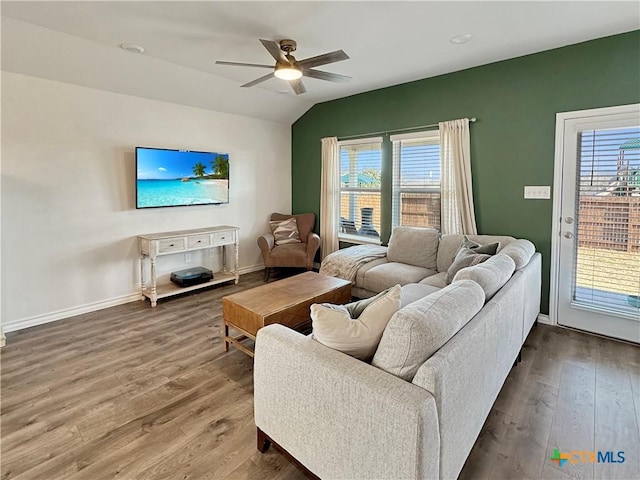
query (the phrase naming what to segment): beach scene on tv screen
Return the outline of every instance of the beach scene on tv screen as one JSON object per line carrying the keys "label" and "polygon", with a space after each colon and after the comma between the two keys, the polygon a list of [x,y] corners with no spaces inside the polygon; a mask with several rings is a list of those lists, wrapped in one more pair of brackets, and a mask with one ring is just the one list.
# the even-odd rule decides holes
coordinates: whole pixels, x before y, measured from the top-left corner
{"label": "beach scene on tv screen", "polygon": [[229,203],[229,161],[228,154],[209,152],[199,152],[137,148],[137,208]]}

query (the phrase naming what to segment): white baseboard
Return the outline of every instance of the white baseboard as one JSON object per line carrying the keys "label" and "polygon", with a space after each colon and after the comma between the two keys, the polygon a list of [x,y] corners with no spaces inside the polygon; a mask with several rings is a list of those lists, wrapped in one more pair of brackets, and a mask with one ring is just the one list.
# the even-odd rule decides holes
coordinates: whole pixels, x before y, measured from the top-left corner
{"label": "white baseboard", "polygon": [[48,323],[83,314],[135,301],[139,301],[141,297],[140,291],[136,293],[123,295],[115,298],[90,303],[78,306],[43,314],[7,322],[2,325],[5,332],[11,332],[39,325]]}
{"label": "white baseboard", "polygon": [[553,324],[550,319],[549,315],[540,313],[537,318],[538,322],[541,324],[549,325],[553,325]]}
{"label": "white baseboard", "polygon": [[253,265],[252,266],[242,267],[238,269],[239,274],[242,275],[262,270],[265,268],[263,263],[259,264]]}
{"label": "white baseboard", "polygon": [[[136,292],[109,299],[60,310],[48,313],[7,322],[2,324],[2,328],[3,334],[0,342],[0,346],[4,345],[4,332],[11,332],[64,319],[79,315],[101,310],[107,308],[141,300],[141,296],[140,292]],[[245,267],[237,269],[240,275],[255,272],[264,269],[263,263]]]}

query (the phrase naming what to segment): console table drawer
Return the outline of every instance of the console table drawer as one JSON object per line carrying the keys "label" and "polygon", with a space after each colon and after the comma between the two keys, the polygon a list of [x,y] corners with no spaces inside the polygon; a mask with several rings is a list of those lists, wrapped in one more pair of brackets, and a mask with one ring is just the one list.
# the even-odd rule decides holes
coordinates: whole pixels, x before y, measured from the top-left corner
{"label": "console table drawer", "polygon": [[204,235],[200,235],[187,237],[187,248],[191,249],[196,248],[208,246],[210,245],[210,237],[209,233]]}
{"label": "console table drawer", "polygon": [[158,242],[158,253],[164,253],[180,251],[185,249],[184,242],[184,238],[168,238],[166,239],[160,239]]}
{"label": "console table drawer", "polygon": [[212,234],[213,241],[213,245],[220,245],[231,244],[235,242],[235,232],[231,231],[225,232],[217,232]]}

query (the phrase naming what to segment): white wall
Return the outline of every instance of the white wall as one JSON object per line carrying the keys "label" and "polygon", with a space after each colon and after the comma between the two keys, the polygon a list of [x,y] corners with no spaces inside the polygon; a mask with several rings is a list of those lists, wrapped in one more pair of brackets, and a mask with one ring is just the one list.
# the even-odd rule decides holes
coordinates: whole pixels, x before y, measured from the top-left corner
{"label": "white wall", "polygon": [[[263,262],[255,239],[267,230],[268,215],[273,211],[289,212],[291,208],[291,180],[290,125],[271,122],[86,88],[24,75],[2,72],[2,324],[5,332],[132,300],[137,295],[139,286],[139,265],[138,234],[225,224],[240,227],[240,267],[248,270]],[[142,146],[228,152],[230,156],[230,204],[223,206],[201,206],[135,210],[135,146]]]}

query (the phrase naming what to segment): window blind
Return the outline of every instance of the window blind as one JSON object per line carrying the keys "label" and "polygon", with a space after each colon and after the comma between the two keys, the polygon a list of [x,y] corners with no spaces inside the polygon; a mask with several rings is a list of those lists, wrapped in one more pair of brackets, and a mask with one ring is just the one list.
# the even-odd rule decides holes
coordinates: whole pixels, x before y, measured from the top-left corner
{"label": "window blind", "polygon": [[576,248],[573,277],[573,304],[635,315],[640,313],[640,126],[632,128],[581,131],[578,136],[578,173],[576,177],[575,244]]}
{"label": "window blind", "polygon": [[339,238],[349,240],[368,240],[379,241],[381,225],[381,181],[382,159],[382,137],[352,140],[339,142],[340,152],[340,213]]}
{"label": "window blind", "polygon": [[391,136],[393,148],[393,175],[392,226],[411,226],[440,228],[440,177],[441,179],[439,133],[436,129],[435,131],[419,132]]}

